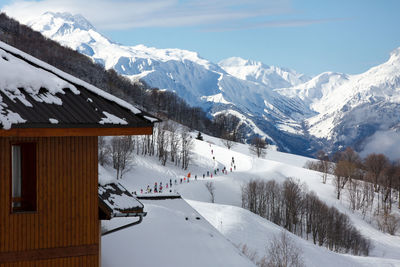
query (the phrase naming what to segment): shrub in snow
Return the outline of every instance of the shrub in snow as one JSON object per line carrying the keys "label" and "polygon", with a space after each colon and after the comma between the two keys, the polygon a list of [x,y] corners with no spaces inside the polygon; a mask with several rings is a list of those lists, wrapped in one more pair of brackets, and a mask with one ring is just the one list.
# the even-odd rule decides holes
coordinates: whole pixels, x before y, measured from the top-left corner
{"label": "shrub in snow", "polygon": [[267,251],[267,257],[262,259],[264,260],[257,266],[274,267],[301,267],[305,266],[301,255],[302,251],[294,242],[289,236],[286,231],[282,231],[279,237],[274,237]]}
{"label": "shrub in snow", "polygon": [[378,227],[382,232],[386,232],[392,235],[393,235],[396,233],[400,226],[400,218],[394,214],[384,213],[379,216],[377,216],[377,223]]}

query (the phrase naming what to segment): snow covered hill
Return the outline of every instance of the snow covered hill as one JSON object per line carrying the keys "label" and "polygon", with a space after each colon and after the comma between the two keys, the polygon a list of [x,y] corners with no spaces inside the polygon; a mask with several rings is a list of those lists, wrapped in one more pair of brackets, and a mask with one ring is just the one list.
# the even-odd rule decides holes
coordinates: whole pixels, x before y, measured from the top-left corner
{"label": "snow covered hill", "polygon": [[174,91],[192,105],[200,106],[212,116],[226,111],[240,118],[249,138],[255,134],[268,138],[281,150],[304,155],[309,155],[321,148],[331,152],[350,145],[359,151],[375,148],[378,139],[386,139],[386,145],[378,148],[378,152],[392,153],[392,159],[400,157],[400,153],[389,149],[400,143],[400,118],[396,115],[400,110],[400,48],[395,50],[388,61],[359,75],[348,75],[340,73],[325,72],[311,79],[307,76],[288,69],[271,66],[258,62],[237,58],[229,58],[216,64],[200,57],[196,52],[178,49],[159,49],[142,45],[124,46],[111,41],[99,33],[86,19],[79,15],[48,12],[34,20],[23,22],[47,36],[90,57],[94,61],[118,72],[133,80],[141,79],[154,87]]}
{"label": "snow covered hill", "polygon": [[[306,184],[309,190],[313,190],[327,205],[334,206],[342,212],[347,214],[354,225],[363,235],[372,241],[370,256],[365,257],[336,253],[293,235],[289,234],[294,243],[302,249],[302,256],[306,266],[344,266],[400,266],[400,235],[391,236],[381,232],[372,224],[365,222],[359,214],[350,212],[346,200],[336,200],[333,183],[329,179],[327,184],[322,184],[320,173],[302,168],[310,158],[269,150],[265,159],[254,158],[249,152],[247,145],[238,144],[231,150],[224,148],[219,139],[204,135],[205,141],[194,140],[193,161],[186,172],[169,162],[166,167],[160,165],[156,157],[136,156],[134,166],[121,181],[129,190],[139,192],[148,185],[152,186],[156,182],[168,183],[170,179],[179,179],[191,173],[191,181],[175,184],[170,189],[178,192],[183,196],[183,200],[144,200],[145,209],[148,213],[141,224],[109,235],[102,238],[102,259],[105,266],[128,266],[132,265],[147,266],[156,266],[163,265],[180,267],[187,266],[252,266],[235,246],[245,245],[260,258],[266,254],[266,249],[273,238],[281,233],[282,228],[261,217],[241,208],[241,186],[251,179],[258,179],[283,181],[287,177],[292,177]],[[202,178],[202,174],[217,168],[230,165],[233,156],[237,169],[227,174],[218,174],[212,178]],[[215,203],[210,203],[210,196],[205,186],[210,180],[215,186]],[[110,228],[126,223],[128,219],[115,220],[105,226]],[[112,176],[113,172],[109,167],[101,168],[101,177]]]}

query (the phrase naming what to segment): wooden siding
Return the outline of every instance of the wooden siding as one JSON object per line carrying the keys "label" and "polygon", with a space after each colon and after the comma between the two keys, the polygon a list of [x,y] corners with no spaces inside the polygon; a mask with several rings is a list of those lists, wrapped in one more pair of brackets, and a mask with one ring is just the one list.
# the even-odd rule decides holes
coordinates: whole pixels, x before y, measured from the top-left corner
{"label": "wooden siding", "polygon": [[[0,259],[5,257],[19,251],[26,251],[31,254],[44,249],[82,247],[99,247],[98,196],[97,188],[98,182],[97,157],[97,137],[58,137],[36,138],[13,138],[1,137],[0,142]],[[11,175],[10,171],[11,161],[10,144],[14,142],[36,142],[37,146],[37,212],[29,213],[11,213]],[[53,255],[54,259],[14,263],[0,260],[0,267],[11,266],[99,266],[99,250],[95,255],[84,256],[80,255],[58,258]]]}

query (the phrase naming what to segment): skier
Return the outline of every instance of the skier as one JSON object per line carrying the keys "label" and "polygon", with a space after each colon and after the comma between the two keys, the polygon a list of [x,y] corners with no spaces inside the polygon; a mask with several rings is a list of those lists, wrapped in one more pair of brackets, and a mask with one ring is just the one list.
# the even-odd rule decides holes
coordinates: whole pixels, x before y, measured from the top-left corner
{"label": "skier", "polygon": [[213,178],[213,174],[211,172],[211,178]]}
{"label": "skier", "polygon": [[168,185],[170,184],[166,183],[166,189],[168,189]]}
{"label": "skier", "polygon": [[182,178],[180,178],[180,184],[182,184]]}
{"label": "skier", "polygon": [[172,179],[170,179],[170,187],[172,187]]}
{"label": "skier", "polygon": [[195,179],[197,182],[197,175],[195,175]]}
{"label": "skier", "polygon": [[154,193],[157,193],[157,189],[158,191],[157,186],[157,182],[155,182],[154,191]]}
{"label": "skier", "polygon": [[143,189],[141,189],[141,194],[143,194]]}
{"label": "skier", "polygon": [[207,177],[209,177],[209,171],[207,171]]}
{"label": "skier", "polygon": [[230,172],[232,172],[232,166],[230,169]]}
{"label": "skier", "polygon": [[203,174],[203,179],[205,179],[205,174]]}
{"label": "skier", "polygon": [[234,165],[234,170],[236,170],[236,165]]}
{"label": "skier", "polygon": [[160,184],[159,193],[162,193],[162,189],[163,189],[162,185],[162,181]]}
{"label": "skier", "polygon": [[174,183],[175,183],[176,186],[177,184],[177,180],[176,178]]}

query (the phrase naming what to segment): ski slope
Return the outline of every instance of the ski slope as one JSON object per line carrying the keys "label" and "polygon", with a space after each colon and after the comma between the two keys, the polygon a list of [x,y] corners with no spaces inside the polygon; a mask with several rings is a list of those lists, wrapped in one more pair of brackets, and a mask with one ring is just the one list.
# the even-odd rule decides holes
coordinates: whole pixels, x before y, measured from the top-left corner
{"label": "ski slope", "polygon": [[[148,214],[141,224],[109,235],[102,238],[102,256],[103,266],[234,266],[255,266],[245,258],[235,246],[245,245],[260,257],[265,255],[266,248],[274,237],[280,234],[282,228],[248,211],[241,208],[241,186],[251,179],[274,179],[280,182],[290,176],[305,183],[309,190],[314,190],[321,200],[347,214],[353,223],[362,234],[371,239],[372,247],[369,258],[335,253],[323,247],[316,246],[311,242],[290,234],[295,243],[302,249],[304,262],[308,266],[400,266],[400,237],[382,233],[355,213],[351,213],[345,200],[336,201],[334,188],[329,179],[327,184],[322,184],[320,173],[303,168],[304,164],[311,159],[270,150],[265,159],[258,159],[250,154],[247,145],[238,144],[229,150],[224,147],[219,139],[203,135],[205,141],[194,140],[194,150],[189,170],[185,171],[168,162],[166,166],[161,166],[156,157],[148,157],[136,156],[134,166],[121,181],[129,190],[138,192],[148,186],[153,187],[155,182],[165,184],[178,178],[178,185],[173,185],[169,190],[180,193],[184,199],[172,200],[149,200],[143,201]],[[213,181],[215,186],[215,203],[210,203],[210,196],[205,186],[205,181]],[[222,169],[225,165],[228,171],[227,175],[219,172],[216,176],[203,178],[203,174],[216,168]],[[123,224],[130,219],[114,219],[105,226],[110,228]],[[100,171],[102,180],[113,176],[112,170],[103,167]],[[190,181],[180,184],[179,179],[186,176],[189,171],[191,175]],[[233,157],[237,168],[230,173],[232,157]],[[193,179],[197,174],[197,180]]]}

